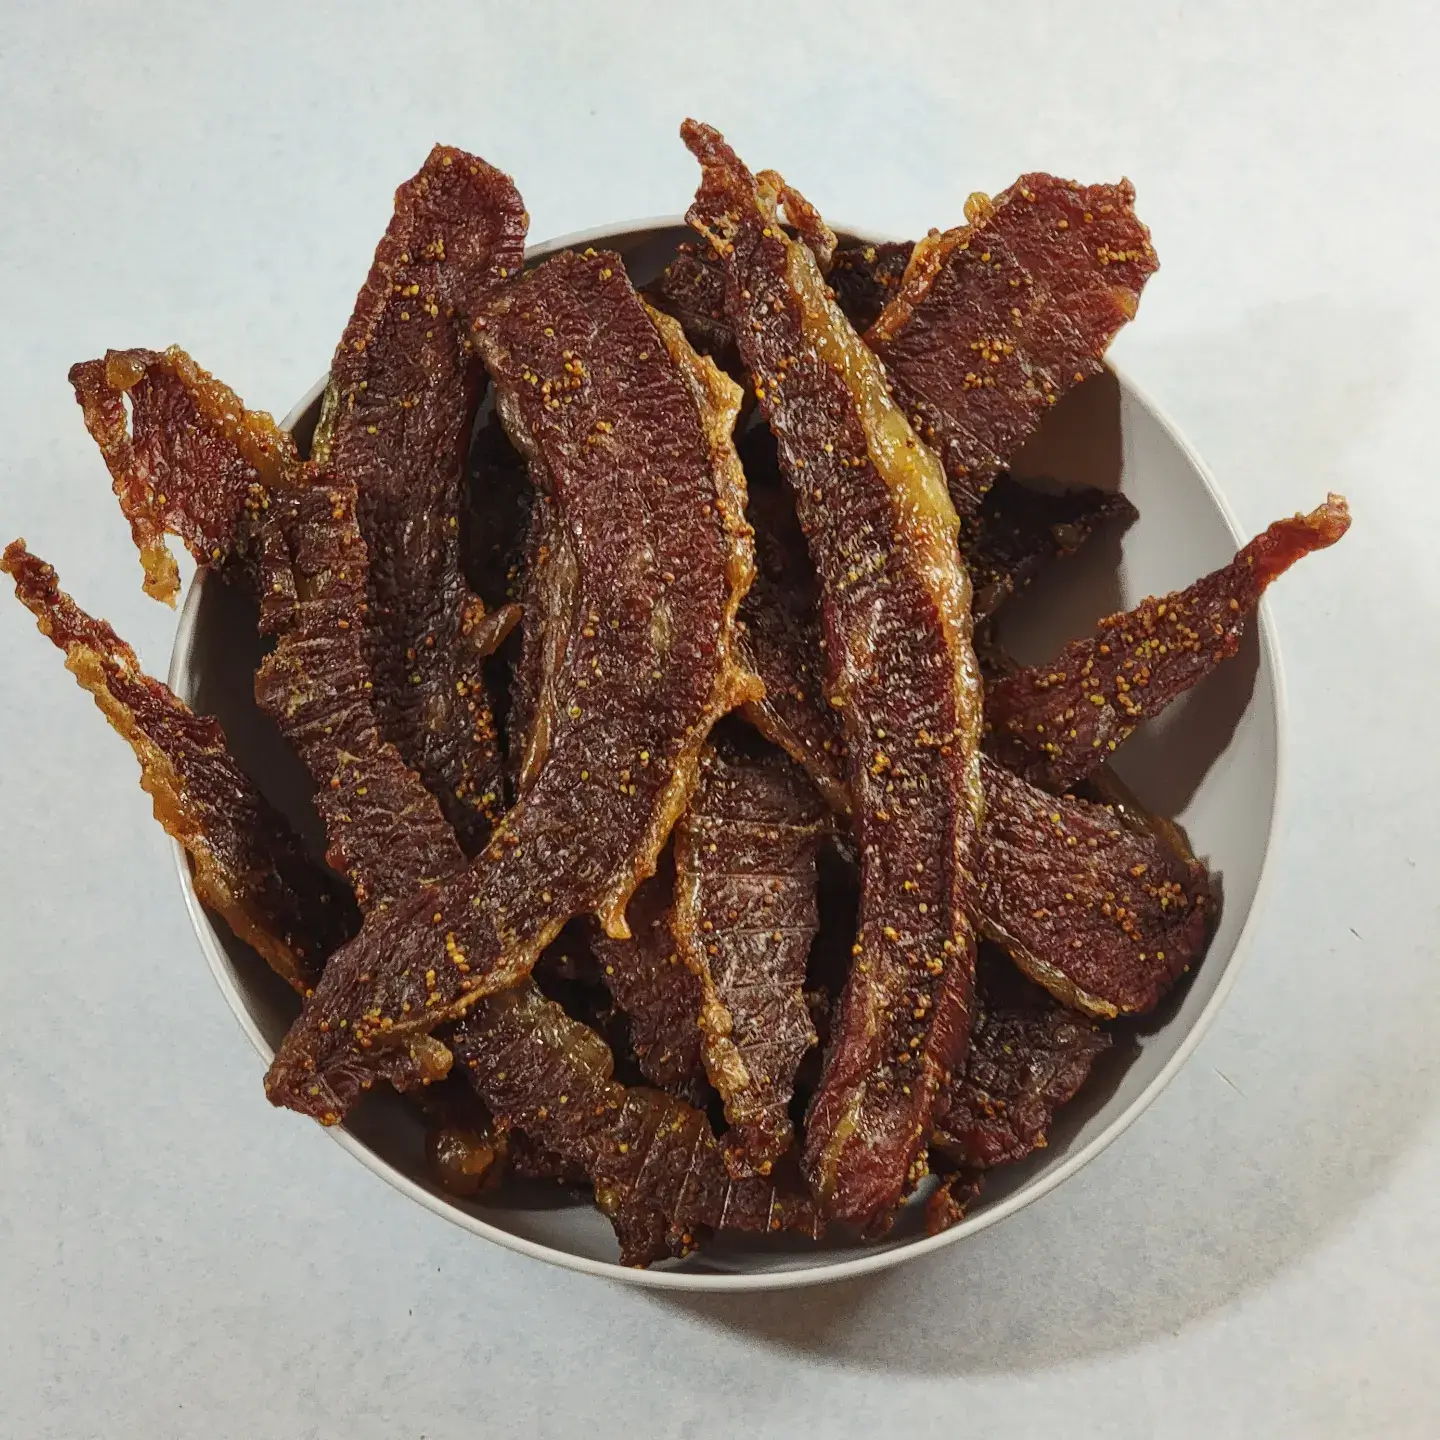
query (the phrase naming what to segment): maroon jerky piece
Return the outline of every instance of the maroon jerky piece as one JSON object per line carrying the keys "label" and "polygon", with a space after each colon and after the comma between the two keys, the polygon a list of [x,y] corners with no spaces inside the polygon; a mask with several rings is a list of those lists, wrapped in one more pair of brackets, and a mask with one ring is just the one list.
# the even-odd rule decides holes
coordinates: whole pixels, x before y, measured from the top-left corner
{"label": "maroon jerky piece", "polygon": [[974,195],[966,205],[968,224],[920,241],[902,286],[865,337],[883,361],[897,400],[943,460],[958,509],[972,513],[996,475],[1057,400],[1076,383],[1100,370],[1105,351],[1121,326],[1134,315],[1145,281],[1158,267],[1147,229],[1134,215],[1130,182],[1083,187],[1045,174],[1027,174],[993,201]]}
{"label": "maroon jerky piece", "polygon": [[788,238],[776,219],[777,188],[755,180],[716,131],[688,120],[681,134],[702,164],[703,178],[688,219],[724,260],[726,310],[778,448],[820,582],[829,696],[842,710],[855,832],[862,858],[862,893],[856,953],[806,1130],[805,1167],[811,1185],[829,1214],[879,1230],[920,1174],[937,1090],[963,1051],[968,1028],[975,942],[967,910],[973,904],[981,798],[978,768],[982,691],[971,643],[970,589],[957,549],[958,523],[939,464],[888,397],[881,368],[834,306],[811,249]]}
{"label": "maroon jerky piece", "polygon": [[[103,359],[77,363],[68,374],[88,426],[113,476],[113,486],[142,560],[145,592],[172,605],[180,587],[178,569],[164,542],[167,534],[178,535],[198,564],[211,566],[254,591],[256,581],[254,547],[270,488],[300,465],[293,441],[264,411],[248,411],[233,391],[200,368],[184,351],[174,347],[162,352],[140,349],[109,351]],[[127,423],[126,398],[132,411]]]}
{"label": "maroon jerky piece", "polygon": [[986,495],[977,514],[968,523],[961,541],[974,590],[974,612],[977,620],[989,619],[1011,595],[1023,589],[1054,560],[1075,553],[1098,527],[1113,522],[1132,523],[1139,514],[1124,495],[1083,487],[1053,493],[1038,491],[1001,474]]}
{"label": "maroon jerky piece", "polygon": [[627,940],[616,940],[599,933],[593,941],[607,987],[620,1011],[628,1017],[630,1043],[644,1078],[668,1093],[702,1107],[707,1101],[710,1089],[702,1056],[701,1011],[702,995],[700,982],[683,961],[672,930],[673,866],[666,864],[636,891],[626,917],[633,935]]}
{"label": "maroon jerky piece", "polygon": [[1106,760],[1142,721],[1157,714],[1237,650],[1246,625],[1267,586],[1303,556],[1338,542],[1350,525],[1344,498],[1333,495],[1313,512],[1277,522],[1238,553],[1233,561],[1180,592],[1145,600],[1133,610],[1102,620],[1092,636],[1069,643],[1052,661],[1005,678],[991,688],[986,699],[987,749],[1002,763],[1046,790],[1065,791]]}
{"label": "maroon jerky piece", "polygon": [[1110,808],[1067,797],[1050,796],[993,763],[985,763],[984,887],[978,903],[984,933],[1004,946],[1021,970],[1067,1006],[1101,1017],[1149,1011],[1178,976],[1203,955],[1215,899],[1205,868],[1176,854],[1163,840],[1128,828]]}
{"label": "maroon jerky piece", "polygon": [[1110,1037],[1094,1023],[1060,1007],[1045,991],[1022,980],[1003,958],[979,965],[977,1014],[964,1073],[953,1080],[937,1108],[931,1144],[949,1163],[975,1172],[1014,1162],[1046,1144],[1046,1132],[1056,1110],[1071,1099],[1086,1080],[1096,1059],[1111,1045]]}
{"label": "maroon jerky piece", "polygon": [[878,319],[886,304],[896,294],[915,247],[913,241],[841,246],[836,250],[827,277],[837,305],[856,330],[862,333]]}
{"label": "maroon jerky piece", "polygon": [[467,323],[499,285],[522,269],[528,215],[510,178],[475,156],[437,145],[419,172],[397,190],[393,216],[331,364],[330,381],[313,448],[315,461],[355,489],[360,529],[369,554],[365,642],[381,732],[423,777],[470,854],[477,849],[504,808],[498,738],[483,683],[482,663],[504,629],[465,584],[460,534],[468,445],[485,376],[466,335]]}
{"label": "maroon jerky piece", "polygon": [[306,858],[299,840],[282,816],[269,805],[230,755],[218,720],[196,715],[165,686],[142,673],[134,653],[105,622],[86,614],[59,587],[54,570],[16,541],[7,548],[0,566],[14,579],[17,595],[36,617],[39,628],[66,654],[66,664],[140,760],[142,786],[152,797],[156,819],[192,858],[195,893],[302,995],[316,983],[327,955],[356,929],[355,907],[336,878]]}
{"label": "maroon jerky piece", "polygon": [[817,1040],[804,994],[808,956],[819,925],[816,865],[818,848],[827,830],[824,804],[802,771],[778,752],[749,753],[728,745],[711,748],[702,761],[700,787],[676,830],[675,938],[692,979],[698,978],[698,1031],[704,1038],[705,1069],[723,1101],[730,1128],[723,1139],[727,1169],[737,1177],[767,1173],[795,1140],[789,1109],[801,1060]]}
{"label": "maroon jerky piece", "polygon": [[699,751],[715,720],[752,692],[732,653],[735,612],[751,571],[742,477],[730,438],[739,390],[689,349],[673,320],[656,325],[639,302],[616,256],[566,254],[530,272],[496,299],[479,334],[507,426],[550,493],[576,558],[579,581],[565,623],[564,672],[557,678],[554,733],[534,781],[469,868],[423,893],[416,903],[370,918],[360,936],[333,957],[313,1000],[286,1038],[267,1078],[272,1100],[326,1120],[337,1120],[392,1057],[487,994],[517,983],[571,916],[594,911],[614,937],[625,936],[624,905],[655,863],[695,784]]}
{"label": "maroon jerky piece", "polygon": [[599,1037],[528,985],[487,997],[469,1011],[450,1036],[457,1058],[490,1108],[511,1118],[538,1146],[581,1170],[594,1184],[596,1202],[615,1227],[624,1264],[641,1266],[690,1252],[708,1232],[724,1230],[757,1232],[793,1231],[818,1239],[823,1224],[804,1189],[761,1179],[731,1180],[705,1114],[674,1098],[644,1087],[627,1088],[612,1079],[612,1055]]}

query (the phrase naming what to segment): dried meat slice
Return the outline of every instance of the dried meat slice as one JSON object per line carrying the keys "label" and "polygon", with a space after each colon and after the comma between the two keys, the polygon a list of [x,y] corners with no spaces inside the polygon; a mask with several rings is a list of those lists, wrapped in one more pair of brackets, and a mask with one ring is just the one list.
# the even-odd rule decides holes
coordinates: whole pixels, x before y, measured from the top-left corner
{"label": "dried meat slice", "polygon": [[882,361],[897,400],[943,461],[958,510],[972,513],[995,476],[1068,388],[1099,371],[1110,341],[1136,310],[1142,288],[1158,265],[1148,231],[1133,213],[1134,188],[1128,183],[1082,186],[1044,174],[1027,174],[993,201],[976,194],[966,204],[967,225],[929,236],[917,246],[902,284],[865,337]]}
{"label": "dried meat slice", "polygon": [[1057,1109],[1071,1100],[1088,1077],[1096,1059],[1108,1049],[1112,1039],[1098,1025],[1059,1006],[1044,990],[1021,981],[1004,961],[979,967],[977,1014],[964,1073],[955,1077],[937,1108],[931,1146],[950,1164],[969,1171],[981,1171],[1017,1161],[1046,1144],[1046,1132]]}
{"label": "dried meat slice", "polygon": [[365,642],[380,730],[435,794],[469,854],[477,850],[504,807],[500,745],[483,680],[482,662],[497,642],[483,603],[465,584],[460,528],[469,444],[485,377],[465,330],[490,293],[522,268],[528,215],[510,178],[474,155],[437,145],[419,172],[397,190],[393,216],[335,355],[313,450],[316,463],[355,489],[361,533],[369,554]]}
{"label": "dried meat slice", "polygon": [[674,321],[655,322],[641,305],[614,254],[560,255],[527,274],[494,302],[479,333],[508,428],[549,490],[575,555],[579,576],[548,752],[532,784],[470,867],[405,907],[371,918],[358,938],[333,957],[316,995],[281,1047],[267,1081],[272,1100],[324,1119],[339,1119],[392,1053],[458,1016],[484,995],[517,983],[571,916],[593,911],[613,937],[626,936],[625,903],[656,861],[693,788],[700,749],[716,719],[752,694],[755,686],[734,657],[735,612],[752,570],[742,476],[730,436],[739,389],[690,350]]}
{"label": "dried meat slice", "polygon": [[702,164],[702,182],[687,218],[724,260],[725,306],[779,451],[820,582],[829,696],[843,717],[854,828],[862,859],[862,894],[856,954],[807,1126],[804,1166],[827,1213],[878,1231],[909,1188],[922,1173],[931,1115],[940,1084],[965,1050],[975,941],[967,910],[976,897],[977,838],[983,810],[978,764],[982,690],[971,642],[970,587],[957,547],[958,522],[938,459],[919,441],[886,391],[881,367],[831,302],[814,255],[780,228],[772,191],[753,178],[715,130],[687,120],[681,134]]}
{"label": "dried meat slice", "polygon": [[985,496],[978,513],[966,524],[962,544],[974,591],[973,608],[977,621],[989,619],[1011,595],[1025,588],[1054,560],[1075,553],[1102,524],[1129,524],[1139,517],[1134,505],[1121,494],[1084,487],[1053,493],[1033,489],[1002,473]]}
{"label": "dried meat slice", "polygon": [[630,1045],[645,1079],[670,1094],[703,1108],[711,1092],[702,1055],[701,1015],[702,997],[700,982],[683,961],[672,930],[672,902],[675,880],[672,866],[662,863],[660,870],[636,891],[626,915],[632,938],[620,941],[599,933],[593,941],[606,984],[619,1010],[627,1017]]}
{"label": "dried meat slice", "polygon": [[487,997],[471,1009],[450,1034],[456,1056],[489,1108],[511,1118],[538,1146],[583,1171],[594,1184],[596,1202],[615,1227],[623,1264],[638,1266],[689,1253],[708,1233],[726,1230],[759,1233],[790,1231],[818,1239],[823,1226],[817,1210],[801,1187],[763,1179],[732,1180],[726,1172],[719,1147],[704,1113],[677,1099],[644,1087],[625,1087],[612,1079],[613,1059],[602,1039],[528,984]]}
{"label": "dried meat slice", "polygon": [[676,830],[675,938],[692,979],[699,978],[699,1033],[703,1033],[705,1069],[724,1103],[729,1129],[723,1139],[726,1167],[736,1178],[766,1174],[795,1141],[789,1109],[801,1060],[817,1039],[804,994],[808,956],[818,928],[817,852],[829,828],[823,802],[800,769],[778,753],[746,753],[728,745],[711,747],[702,761],[700,787]]}
{"label": "dried meat slice", "polygon": [[88,429],[102,453],[143,563],[146,593],[173,605],[179,586],[178,568],[164,541],[167,535],[179,536],[198,564],[211,566],[255,589],[254,549],[269,490],[296,470],[300,462],[292,438],[263,411],[249,411],[230,389],[198,366],[183,350],[173,347],[163,352],[140,349],[107,352],[103,359],[77,363],[68,373]]}
{"label": "dried meat slice", "polygon": [[905,241],[837,247],[827,275],[837,305],[856,330],[862,334],[879,316],[900,285],[915,247],[914,242]]}
{"label": "dried meat slice", "polygon": [[306,765],[316,783],[316,803],[327,830],[330,863],[349,878],[366,915],[411,899],[418,889],[436,884],[466,859],[438,803],[379,730],[372,681],[363,645],[366,610],[366,548],[358,530],[355,489],[333,474],[310,472],[306,482],[273,492],[260,548],[263,583],[260,629],[278,642],[261,664],[255,684],[256,699]]}
{"label": "dried meat slice", "polygon": [[34,613],[40,630],[65,652],[65,664],[140,760],[142,786],[152,797],[156,819],[190,854],[195,893],[302,995],[316,984],[327,956],[358,928],[354,905],[337,878],[307,859],[297,836],[231,757],[218,720],[195,714],[165,686],[144,674],[134,653],[105,622],[83,612],[60,587],[54,570],[16,541],[7,548],[0,566],[13,578],[19,599]]}
{"label": "dried meat slice", "polygon": [[1157,714],[1237,650],[1246,625],[1267,586],[1303,556],[1336,543],[1349,529],[1349,511],[1343,498],[1333,494],[1315,511],[1277,522],[1243,548],[1233,561],[1182,591],[1147,599],[1130,611],[1103,619],[1092,636],[1072,642],[1053,660],[1003,679],[991,687],[986,700],[987,748],[1004,766],[1057,793],[1068,789],[1102,763],[1141,722]]}
{"label": "dried meat slice", "polygon": [[1103,1019],[1152,1009],[1172,983],[1203,956],[1217,897],[1202,865],[1176,854],[1162,839],[1132,830],[1108,807],[1044,793],[988,760],[984,766],[987,818],[984,840],[984,885],[978,904],[985,935],[1002,945],[1022,971],[1067,1006]]}

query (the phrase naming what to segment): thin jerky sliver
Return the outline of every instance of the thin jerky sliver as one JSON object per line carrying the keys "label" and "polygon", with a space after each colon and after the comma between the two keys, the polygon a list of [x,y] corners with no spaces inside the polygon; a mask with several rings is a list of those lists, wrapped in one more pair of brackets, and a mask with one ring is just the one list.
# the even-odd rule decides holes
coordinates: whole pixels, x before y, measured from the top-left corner
{"label": "thin jerky sliver", "polygon": [[623,1265],[644,1265],[690,1252],[713,1231],[794,1232],[818,1239],[824,1224],[804,1188],[765,1179],[731,1180],[704,1112],[644,1086],[627,1088],[612,1079],[613,1057],[602,1039],[529,984],[485,998],[458,1024],[450,1037],[457,1059],[488,1106],[521,1127],[534,1143],[582,1171],[594,1184],[596,1202],[617,1230]]}
{"label": "thin jerky sliver", "polygon": [[1065,791],[1105,761],[1141,722],[1157,714],[1237,650],[1246,625],[1267,586],[1303,556],[1337,543],[1351,522],[1345,500],[1333,495],[1313,512],[1277,522],[1238,552],[1233,561],[1180,592],[1146,600],[1132,610],[1103,619],[1092,636],[1072,642],[1051,661],[1007,677],[991,687],[986,699],[987,749],[1002,763],[1047,790]]}
{"label": "thin jerky sliver", "polygon": [[561,255],[530,272],[495,301],[478,332],[507,426],[549,491],[576,557],[579,579],[548,751],[533,783],[468,869],[422,894],[414,904],[371,918],[358,939],[333,957],[315,997],[284,1042],[267,1079],[272,1100],[327,1120],[343,1115],[385,1056],[460,1015],[481,996],[520,981],[571,916],[595,911],[611,936],[625,937],[625,903],[655,862],[694,786],[700,748],[715,720],[753,692],[733,655],[735,612],[752,570],[741,473],[730,438],[739,389],[691,351],[673,321],[656,326],[637,298],[616,255]]}
{"label": "thin jerky sliver", "polygon": [[254,546],[269,490],[301,465],[292,439],[266,412],[247,410],[235,393],[196,364],[183,350],[173,347],[163,352],[140,349],[109,351],[103,359],[75,364],[68,375],[88,428],[111,472],[114,489],[141,556],[146,593],[173,605],[180,586],[178,568],[164,541],[168,534],[180,538],[196,561],[255,588]]}
{"label": "thin jerky sliver", "polygon": [[460,529],[470,437],[485,376],[467,338],[467,317],[477,314],[489,294],[521,270],[528,216],[511,179],[476,156],[437,145],[419,172],[398,189],[391,221],[335,354],[313,451],[316,462],[355,489],[360,533],[368,550],[366,653],[375,684],[373,698],[382,733],[422,776],[471,854],[477,849],[504,808],[500,744],[482,679],[482,661],[497,641],[482,602],[465,584]]}
{"label": "thin jerky sliver", "polygon": [[687,218],[724,261],[726,309],[778,448],[820,582],[829,697],[842,711],[855,830],[862,858],[862,895],[855,956],[806,1128],[806,1177],[829,1214],[878,1231],[922,1171],[931,1114],[943,1078],[964,1053],[973,975],[974,937],[966,909],[975,901],[978,828],[983,814],[978,765],[982,690],[971,642],[970,588],[957,548],[958,522],[938,459],[918,440],[888,395],[880,366],[833,305],[812,251],[787,237],[776,216],[776,193],[749,173],[715,130],[687,120],[681,134],[702,165],[703,179]]}
{"label": "thin jerky sliver", "polygon": [[296,835],[230,756],[219,721],[195,714],[164,685],[143,674],[133,650],[104,622],[84,613],[59,586],[54,570],[16,541],[7,548],[0,566],[13,577],[18,597],[35,615],[39,629],[66,653],[66,665],[140,760],[142,787],[151,795],[156,819],[192,858],[195,893],[299,993],[306,994],[318,980],[327,955],[355,931],[354,906],[339,881],[307,858]]}
{"label": "thin jerky sliver", "polygon": [[765,1175],[795,1140],[789,1109],[801,1060],[817,1040],[804,995],[808,954],[819,925],[816,864],[818,847],[828,831],[823,803],[800,769],[780,754],[751,755],[716,746],[702,759],[700,787],[676,830],[675,937],[688,970],[700,983],[699,1025],[707,1073],[723,1100],[729,1129],[723,1139],[726,1164],[732,1176]]}
{"label": "thin jerky sliver", "polygon": [[1134,215],[1130,182],[1085,187],[1044,174],[1027,174],[993,201],[977,194],[965,205],[968,224],[919,242],[898,292],[865,335],[883,362],[896,398],[944,463],[958,510],[971,513],[999,471],[1067,389],[1100,370],[1105,351],[1118,330],[1134,315],[1145,282],[1158,266],[1147,229]]}

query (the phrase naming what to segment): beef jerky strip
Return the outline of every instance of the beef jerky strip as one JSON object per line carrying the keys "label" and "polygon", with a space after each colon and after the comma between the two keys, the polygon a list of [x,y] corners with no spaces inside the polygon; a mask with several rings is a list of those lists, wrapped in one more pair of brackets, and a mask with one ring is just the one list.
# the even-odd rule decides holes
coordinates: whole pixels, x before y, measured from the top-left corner
{"label": "beef jerky strip", "polygon": [[1051,662],[1022,671],[993,685],[986,698],[987,748],[1002,763],[1046,790],[1065,791],[1107,759],[1142,721],[1157,714],[1237,650],[1246,625],[1267,586],[1303,556],[1338,542],[1350,525],[1345,499],[1333,495],[1311,513],[1276,522],[1239,552],[1233,561],[1180,592],[1145,600],[1132,610],[1103,619],[1092,636],[1069,643]]}
{"label": "beef jerky strip", "polygon": [[1110,808],[1067,797],[1050,796],[990,762],[985,765],[987,816],[984,859],[985,882],[979,903],[982,929],[1006,949],[1021,970],[1066,1005],[1100,1018],[1151,1010],[1175,979],[1202,956],[1216,899],[1204,867],[1175,853],[1162,839],[1127,828]]}
{"label": "beef jerky strip", "polygon": [[247,410],[233,391],[202,369],[183,350],[173,347],[163,352],[139,349],[107,352],[105,358],[76,364],[68,373],[88,429],[100,449],[113,478],[113,486],[141,557],[147,594],[173,604],[179,588],[178,568],[164,541],[167,534],[179,536],[195,560],[255,588],[254,546],[269,490],[300,463],[292,438],[265,412]]}
{"label": "beef jerky strip", "polygon": [[296,835],[230,756],[219,721],[195,714],[165,686],[142,673],[134,653],[105,622],[86,614],[59,587],[54,570],[15,541],[6,549],[0,565],[14,580],[18,597],[36,617],[39,629],[66,653],[66,664],[140,761],[142,786],[152,798],[156,819],[191,857],[196,895],[302,995],[316,983],[327,955],[358,928],[353,904],[338,879],[307,859]]}
{"label": "beef jerky strip", "polygon": [[335,354],[313,452],[318,463],[355,487],[361,533],[369,554],[366,647],[380,729],[435,794],[469,854],[477,850],[504,807],[499,739],[483,683],[482,661],[497,645],[497,623],[465,585],[460,536],[468,447],[485,374],[470,346],[462,319],[478,313],[487,295],[522,267],[528,215],[510,178],[475,156],[437,145],[419,172],[397,190],[393,216]]}
{"label": "beef jerky strip", "polygon": [[978,767],[982,691],[971,643],[970,588],[957,546],[958,521],[937,459],[915,436],[887,393],[880,367],[829,299],[812,251],[787,237],[777,222],[775,195],[752,177],[716,131],[688,120],[681,133],[702,164],[703,179],[688,218],[724,258],[725,304],[778,448],[820,581],[829,695],[841,709],[862,881],[858,938],[821,1084],[810,1109],[805,1146],[806,1175],[829,1215],[879,1230],[919,1174],[937,1092],[965,1049],[975,940],[966,910],[976,898],[977,835],[984,810]]}
{"label": "beef jerky strip", "polygon": [[875,322],[900,285],[915,247],[914,243],[906,241],[851,246],[837,248],[827,276],[837,305],[856,330],[862,333]]}
{"label": "beef jerky strip", "polygon": [[686,965],[701,989],[698,1034],[703,1032],[705,1068],[723,1101],[730,1128],[723,1138],[726,1167],[736,1178],[766,1173],[795,1140],[789,1109],[801,1060],[817,1040],[804,995],[808,955],[819,926],[816,865],[818,848],[827,830],[824,804],[801,770],[778,753],[750,754],[714,746],[702,760],[700,787],[676,829],[675,937]]}
{"label": "beef jerky strip", "polygon": [[1111,1045],[1110,1037],[1094,1023],[1060,1007],[1044,990],[1028,984],[1005,962],[987,964],[979,966],[977,1014],[964,1073],[954,1078],[937,1108],[931,1144],[950,1163],[975,1172],[1018,1161],[1047,1143],[1045,1133],[1057,1109],[1074,1097],[1098,1057]]}
{"label": "beef jerky strip", "polygon": [[534,781],[468,869],[424,894],[416,904],[371,918],[358,938],[333,957],[314,999],[285,1039],[267,1080],[272,1099],[323,1119],[338,1120],[391,1053],[459,1015],[483,995],[519,982],[571,916],[595,911],[611,936],[626,937],[625,903],[650,872],[693,788],[700,749],[715,719],[754,692],[733,656],[735,612],[752,572],[742,476],[730,438],[739,389],[690,350],[674,321],[652,322],[628,283],[618,256],[564,254],[530,272],[497,299],[479,334],[509,428],[548,487],[574,552],[579,575],[547,756]]}
{"label": "beef jerky strip", "polygon": [[[694,349],[713,358],[720,367],[743,382],[747,377],[724,306],[723,268],[709,247],[680,243],[675,259],[644,290],[649,302],[679,321]],[[827,277],[839,307],[859,332],[872,325],[900,283],[914,247],[913,242],[888,242],[880,244],[834,247]],[[823,255],[828,235],[831,247],[835,241],[816,216],[811,228]]]}
{"label": "beef jerky strip", "polygon": [[977,621],[989,619],[1011,595],[1025,588],[1052,560],[1073,554],[1102,525],[1113,522],[1131,523],[1139,516],[1134,506],[1122,495],[1084,487],[1053,493],[1038,491],[1001,474],[985,496],[977,514],[965,524],[962,545],[974,589],[973,608]]}
{"label": "beef jerky strip", "polygon": [[663,863],[660,870],[637,890],[626,915],[633,937],[620,941],[598,933],[593,943],[608,987],[618,1008],[628,1017],[630,1043],[644,1078],[668,1093],[703,1107],[710,1093],[701,1046],[702,991],[699,979],[683,962],[672,929],[672,901],[675,879],[672,867]]}
{"label": "beef jerky strip", "polygon": [[1109,342],[1136,310],[1141,290],[1158,265],[1147,228],[1135,217],[1130,182],[1083,187],[1045,174],[1027,174],[993,201],[975,194],[965,205],[968,224],[919,242],[898,292],[865,336],[882,361],[897,400],[942,458],[958,510],[972,513],[991,482],[1056,401],[1072,386],[1099,371]]}
{"label": "beef jerky strip", "polygon": [[708,1232],[722,1230],[758,1232],[794,1231],[818,1239],[823,1223],[804,1189],[762,1179],[731,1180],[704,1112],[646,1087],[627,1088],[612,1080],[613,1056],[598,1036],[529,984],[482,999],[456,1026],[450,1039],[458,1059],[491,1109],[506,1115],[549,1152],[582,1169],[594,1184],[596,1201],[616,1229],[623,1264],[641,1266],[690,1252]]}

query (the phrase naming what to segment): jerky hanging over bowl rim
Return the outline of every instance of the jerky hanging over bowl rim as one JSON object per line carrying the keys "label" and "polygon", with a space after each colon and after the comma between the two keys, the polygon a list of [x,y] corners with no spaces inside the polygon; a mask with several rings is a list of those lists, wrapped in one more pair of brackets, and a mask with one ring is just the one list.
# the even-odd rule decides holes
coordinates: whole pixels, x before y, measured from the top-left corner
{"label": "jerky hanging over bowl rim", "polygon": [[958,550],[959,523],[939,464],[889,397],[880,365],[830,300],[815,256],[781,228],[777,212],[784,188],[753,177],[715,129],[687,120],[681,135],[702,166],[702,181],[687,219],[710,243],[726,269],[725,308],[779,451],[820,581],[829,699],[841,709],[862,876],[859,935],[819,1086],[807,1117],[804,1164],[812,1188],[830,1216],[882,1233],[909,1188],[923,1175],[931,1116],[939,1091],[965,1052],[976,940],[971,920],[983,803],[979,769],[982,688],[971,641],[970,584]]}
{"label": "jerky hanging over bowl rim", "polygon": [[288,1034],[266,1080],[272,1100],[326,1121],[339,1120],[391,1051],[459,1016],[482,996],[519,982],[572,915],[594,911],[612,936],[625,937],[625,902],[654,864],[694,785],[700,749],[715,720],[753,693],[756,684],[733,657],[735,614],[752,572],[742,477],[729,433],[739,404],[739,388],[691,351],[674,321],[654,319],[639,302],[617,255],[560,255],[529,272],[492,302],[476,329],[513,439],[542,472],[580,568],[574,603],[562,618],[569,635],[549,749],[530,787],[468,869],[425,891],[414,904],[371,917],[357,939],[334,956],[306,1012]]}

